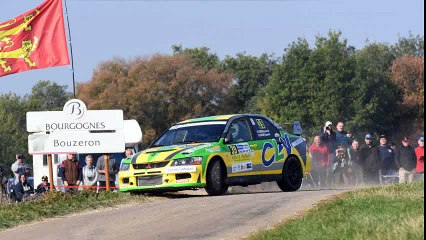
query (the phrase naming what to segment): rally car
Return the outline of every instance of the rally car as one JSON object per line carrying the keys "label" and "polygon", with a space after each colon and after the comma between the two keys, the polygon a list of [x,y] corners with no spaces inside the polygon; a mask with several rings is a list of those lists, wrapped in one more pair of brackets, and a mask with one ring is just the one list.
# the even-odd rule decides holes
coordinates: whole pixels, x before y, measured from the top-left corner
{"label": "rally car", "polygon": [[307,153],[307,143],[301,136],[291,134],[269,118],[262,115],[241,114],[235,115],[217,116],[193,119],[178,123],[165,132],[147,149],[132,156],[122,162],[119,173],[119,188],[121,192],[166,192],[193,189],[204,188],[209,195],[220,195],[225,193],[229,186],[246,186],[275,180],[282,191],[296,191],[301,187],[303,176],[310,171],[310,159]]}

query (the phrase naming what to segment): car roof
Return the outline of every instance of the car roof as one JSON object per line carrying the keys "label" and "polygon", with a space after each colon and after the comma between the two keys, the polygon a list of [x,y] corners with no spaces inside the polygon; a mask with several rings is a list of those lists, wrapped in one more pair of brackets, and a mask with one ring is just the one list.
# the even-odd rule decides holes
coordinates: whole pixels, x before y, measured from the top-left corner
{"label": "car roof", "polygon": [[231,115],[226,115],[212,116],[200,118],[191,119],[183,121],[176,124],[198,123],[196,122],[218,121],[228,121],[232,118],[247,117],[265,117],[265,116],[257,114],[233,114]]}

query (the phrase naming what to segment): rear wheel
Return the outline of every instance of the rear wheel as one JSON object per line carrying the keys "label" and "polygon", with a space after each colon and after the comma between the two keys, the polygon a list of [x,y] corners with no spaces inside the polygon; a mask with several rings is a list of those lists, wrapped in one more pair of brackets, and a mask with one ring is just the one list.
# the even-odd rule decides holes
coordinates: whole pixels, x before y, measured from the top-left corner
{"label": "rear wheel", "polygon": [[291,158],[287,159],[284,165],[282,175],[282,180],[277,182],[278,185],[282,191],[287,192],[291,192],[299,190],[302,184],[303,176],[303,171],[302,166],[298,158],[294,157],[289,157]]}
{"label": "rear wheel", "polygon": [[213,160],[213,161],[209,166],[207,172],[207,185],[205,188],[206,192],[211,196],[215,196],[222,195],[228,190],[228,187],[225,182],[226,170],[222,164],[220,160]]}

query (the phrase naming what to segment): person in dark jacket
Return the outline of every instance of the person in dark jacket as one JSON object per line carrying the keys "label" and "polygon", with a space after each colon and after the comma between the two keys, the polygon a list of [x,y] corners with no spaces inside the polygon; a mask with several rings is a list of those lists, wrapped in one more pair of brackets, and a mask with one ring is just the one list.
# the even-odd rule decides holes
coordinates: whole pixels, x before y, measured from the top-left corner
{"label": "person in dark jacket", "polygon": [[412,183],[414,180],[416,164],[417,164],[417,159],[414,148],[410,145],[410,140],[408,137],[404,137],[402,141],[402,145],[399,149],[399,153],[396,159],[396,164],[399,170],[399,182],[402,183]]}
{"label": "person in dark jacket", "polygon": [[60,167],[60,176],[64,184],[65,190],[65,192],[73,192],[80,184],[82,180],[82,169],[80,166],[79,162],[76,158],[75,160],[74,154],[67,154],[67,160],[63,161]]}
{"label": "person in dark jacket", "polygon": [[336,144],[336,134],[334,130],[333,131],[333,126],[332,122],[328,121],[327,121],[324,128],[320,131],[319,135],[321,139],[321,142],[326,145],[328,150],[329,154],[330,155],[334,156],[337,145]]}
{"label": "person in dark jacket", "polygon": [[20,174],[19,179],[20,181],[15,186],[15,193],[16,201],[19,202],[23,201],[25,199],[23,198],[30,197],[34,192],[34,191],[33,187],[29,184],[27,182],[27,178],[25,174]]}
{"label": "person in dark jacket", "polygon": [[349,161],[351,165],[353,180],[350,182],[352,182],[356,185],[363,185],[364,183],[363,164],[364,166],[363,160],[361,157],[361,153],[360,149],[359,142],[358,140],[354,140],[351,145],[352,146],[347,149],[347,153]]}
{"label": "person in dark jacket", "polygon": [[373,144],[373,139],[370,133],[365,136],[365,143],[366,144],[361,147],[361,158],[364,164],[363,168],[364,176],[364,182],[367,184],[378,184],[379,182],[379,164],[380,162],[379,155],[377,147]]}
{"label": "person in dark jacket", "polygon": [[396,174],[395,154],[392,148],[388,145],[388,140],[386,136],[387,135],[381,135],[380,138],[379,154],[380,160],[380,174],[381,176],[386,175],[396,175]]}
{"label": "person in dark jacket", "polygon": [[39,194],[45,194],[51,191],[50,187],[50,183],[48,182],[48,178],[47,176],[43,176],[42,179],[42,183],[41,183],[37,186],[36,193]]}

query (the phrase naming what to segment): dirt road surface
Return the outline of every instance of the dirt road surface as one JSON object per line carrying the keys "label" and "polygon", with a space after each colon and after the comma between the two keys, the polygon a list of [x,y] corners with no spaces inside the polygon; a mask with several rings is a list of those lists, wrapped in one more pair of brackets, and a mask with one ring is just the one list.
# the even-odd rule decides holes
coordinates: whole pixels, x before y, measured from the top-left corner
{"label": "dirt road surface", "polygon": [[249,233],[257,230],[270,228],[283,220],[312,207],[316,203],[329,198],[334,195],[344,192],[344,190],[302,191],[291,193],[284,193],[279,191],[274,187],[267,186],[268,190],[256,188],[233,188],[228,196],[208,197],[203,190],[192,192],[184,192],[169,196],[168,200],[161,200],[138,206],[132,206],[80,215],[53,219],[41,223],[26,225],[0,232],[0,239],[35,239],[58,240],[71,239],[104,240],[145,239],[149,240],[158,239],[172,240],[177,239],[195,240],[204,239],[238,239],[249,235]]}

